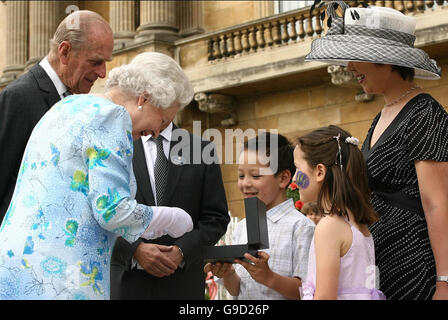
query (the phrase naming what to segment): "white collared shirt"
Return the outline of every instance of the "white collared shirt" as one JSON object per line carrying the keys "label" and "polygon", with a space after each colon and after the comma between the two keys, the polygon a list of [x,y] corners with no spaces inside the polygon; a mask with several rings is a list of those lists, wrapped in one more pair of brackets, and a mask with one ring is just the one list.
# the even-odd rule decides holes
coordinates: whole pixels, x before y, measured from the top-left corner
{"label": "white collared shirt", "polygon": [[[269,245],[269,249],[259,250],[268,253],[269,257],[268,264],[272,271],[283,276],[290,277],[297,277],[303,280],[306,279],[308,263],[309,248],[314,234],[315,227],[314,223],[295,208],[292,199],[288,199],[266,212],[267,218]],[[250,275],[244,267],[238,264],[234,264],[236,272],[241,279],[239,295],[233,299],[244,300],[281,300],[286,298],[276,291],[265,286],[255,281]],[[238,223],[234,232],[232,244],[247,244],[246,218]]]}
{"label": "white collared shirt", "polygon": [[57,74],[49,63],[47,57],[45,57],[39,64],[44,70],[47,74],[55,86],[56,89],[58,93],[62,100],[64,98],[63,94],[68,90]]}
{"label": "white collared shirt", "polygon": [[[145,154],[146,162],[150,179],[151,186],[155,201],[156,201],[156,194],[154,172],[154,167],[157,154],[157,147],[155,142],[151,139],[152,135],[144,136],[141,137]],[[159,134],[164,137],[163,141],[163,145],[164,153],[167,159],[169,159],[170,144],[172,133],[173,124],[172,122]]]}

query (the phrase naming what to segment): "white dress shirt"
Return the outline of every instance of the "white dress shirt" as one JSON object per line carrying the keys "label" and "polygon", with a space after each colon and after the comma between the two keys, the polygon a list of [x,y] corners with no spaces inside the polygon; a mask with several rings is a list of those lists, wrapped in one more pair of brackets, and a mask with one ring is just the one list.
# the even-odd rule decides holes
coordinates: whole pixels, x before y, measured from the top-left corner
{"label": "white dress shirt", "polygon": [[45,57],[39,64],[44,70],[47,74],[55,86],[56,89],[62,100],[64,98],[63,94],[68,90],[57,74],[49,63],[47,57]]}

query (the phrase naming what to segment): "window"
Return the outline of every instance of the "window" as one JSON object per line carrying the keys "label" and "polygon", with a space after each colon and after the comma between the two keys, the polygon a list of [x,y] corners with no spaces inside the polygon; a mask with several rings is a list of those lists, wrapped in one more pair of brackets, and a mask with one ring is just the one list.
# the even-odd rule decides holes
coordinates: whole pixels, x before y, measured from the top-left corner
{"label": "window", "polygon": [[303,8],[309,6],[311,6],[314,2],[314,0],[291,1],[290,1],[281,0],[275,1],[275,14],[282,13],[296,9]]}

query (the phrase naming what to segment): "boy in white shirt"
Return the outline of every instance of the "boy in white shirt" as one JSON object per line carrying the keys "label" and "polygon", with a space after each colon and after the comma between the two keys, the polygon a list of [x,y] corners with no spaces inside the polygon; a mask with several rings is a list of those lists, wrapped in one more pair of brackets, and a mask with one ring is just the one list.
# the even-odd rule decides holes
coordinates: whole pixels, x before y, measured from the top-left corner
{"label": "boy in white shirt", "polygon": [[[240,156],[238,171],[239,176],[238,183],[239,188],[245,197],[257,197],[266,204],[269,239],[269,249],[258,251],[258,258],[246,253],[245,258],[251,262],[235,259],[235,264],[218,262],[213,264],[209,263],[204,268],[205,273],[211,271],[216,277],[221,278],[224,285],[228,292],[237,299],[246,300],[256,300],[269,299],[273,300],[288,299],[300,299],[299,288],[302,279],[306,279],[309,248],[314,232],[314,223],[307,218],[296,209],[292,199],[287,199],[286,190],[290,183],[295,170],[292,145],[285,137],[266,132],[244,144],[244,149]],[[246,224],[246,219],[242,219],[236,227],[232,244],[240,244],[247,243]],[[261,156],[266,155],[271,159],[276,152],[278,164],[274,173],[271,165],[266,163]],[[270,149],[272,139],[277,139],[278,143],[275,149]]]}

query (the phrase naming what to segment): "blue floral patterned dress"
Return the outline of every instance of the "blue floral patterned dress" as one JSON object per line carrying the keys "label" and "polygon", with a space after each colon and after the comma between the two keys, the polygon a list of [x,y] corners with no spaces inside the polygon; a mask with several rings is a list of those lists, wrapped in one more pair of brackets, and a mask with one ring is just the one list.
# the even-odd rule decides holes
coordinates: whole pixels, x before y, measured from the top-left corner
{"label": "blue floral patterned dress", "polygon": [[152,208],[135,203],[136,186],[132,166],[133,145],[131,120],[127,111],[122,107],[114,104],[108,100],[92,95],[69,96],[53,106],[36,126],[26,147],[12,201],[0,228],[0,299],[109,299],[110,289],[109,273],[111,251],[118,235],[131,242],[136,240],[146,229],[152,218]]}

